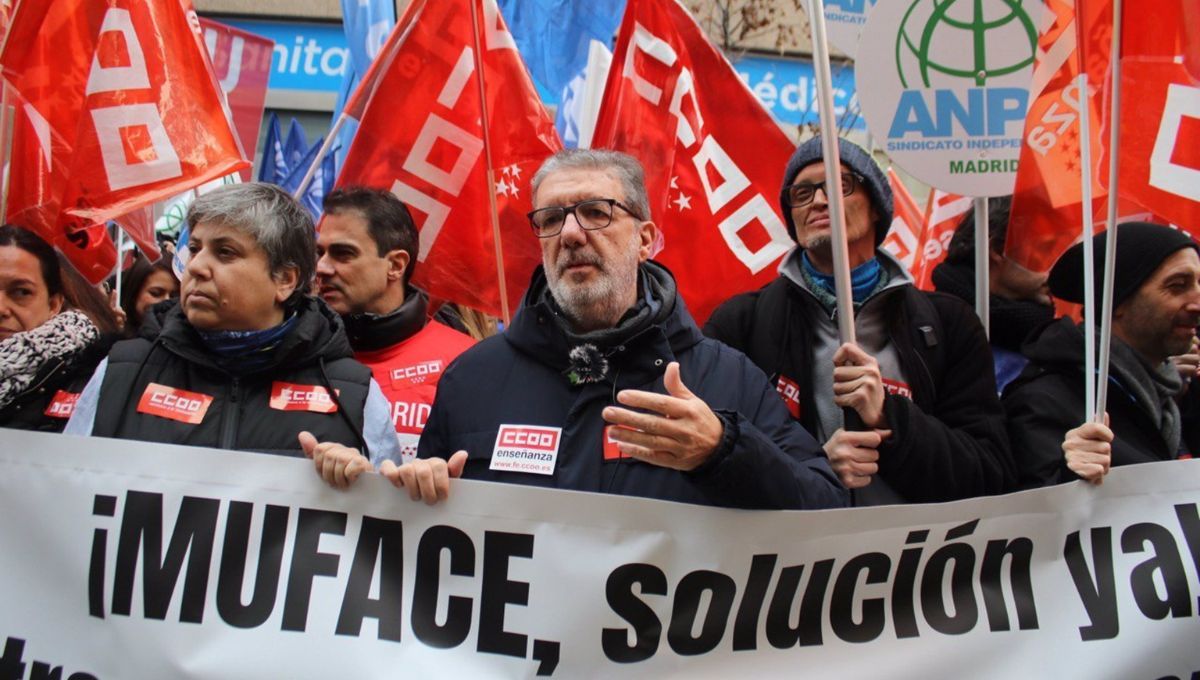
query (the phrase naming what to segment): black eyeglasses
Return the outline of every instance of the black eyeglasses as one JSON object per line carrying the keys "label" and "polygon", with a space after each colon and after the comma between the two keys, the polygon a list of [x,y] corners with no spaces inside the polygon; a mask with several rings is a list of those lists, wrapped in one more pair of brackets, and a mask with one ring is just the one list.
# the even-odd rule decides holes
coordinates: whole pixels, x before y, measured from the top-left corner
{"label": "black eyeglasses", "polygon": [[[828,196],[828,192],[826,188],[826,181],[820,182],[803,182],[787,187],[784,193],[784,200],[788,207],[798,207],[807,205],[813,201],[818,188]],[[842,197],[850,196],[864,179],[861,175],[854,173],[841,173]]]}
{"label": "black eyeglasses", "polygon": [[559,234],[563,230],[567,214],[573,214],[580,227],[585,230],[598,230],[607,227],[612,223],[614,206],[619,207],[632,216],[638,218],[636,213],[615,199],[603,198],[585,200],[572,205],[548,207],[531,211],[527,215],[535,235],[540,238],[548,238]]}

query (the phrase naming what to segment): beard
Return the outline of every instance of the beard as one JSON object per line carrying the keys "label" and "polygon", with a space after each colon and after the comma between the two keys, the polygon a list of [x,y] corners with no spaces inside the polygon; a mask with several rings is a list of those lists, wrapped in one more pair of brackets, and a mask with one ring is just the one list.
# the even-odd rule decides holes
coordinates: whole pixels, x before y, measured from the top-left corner
{"label": "beard", "polygon": [[[608,261],[603,261],[599,255],[585,246],[572,250],[560,250],[558,260],[551,266],[547,264],[547,284],[556,303],[579,330],[587,331],[613,327],[630,306],[630,298],[636,299],[636,293],[629,295],[630,290],[636,291],[637,271],[639,262],[636,238],[630,245]],[[570,266],[588,264],[598,268],[591,281],[574,282],[566,271]]]}
{"label": "beard", "polygon": [[827,254],[831,253],[832,238],[830,234],[815,235],[807,239],[803,245],[806,250],[815,251],[819,253]]}

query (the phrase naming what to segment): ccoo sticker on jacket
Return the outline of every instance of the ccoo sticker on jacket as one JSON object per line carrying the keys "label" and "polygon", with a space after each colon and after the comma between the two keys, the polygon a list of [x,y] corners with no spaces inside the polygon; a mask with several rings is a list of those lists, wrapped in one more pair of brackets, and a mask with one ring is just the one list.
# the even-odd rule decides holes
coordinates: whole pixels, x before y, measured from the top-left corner
{"label": "ccoo sticker on jacket", "polygon": [[214,398],[210,395],[184,390],[152,382],[148,384],[138,403],[137,411],[143,413],[190,424],[200,424]]}
{"label": "ccoo sticker on jacket", "polygon": [[519,472],[544,475],[553,475],[561,438],[561,428],[540,426],[504,424],[500,426],[489,467],[493,470]]}

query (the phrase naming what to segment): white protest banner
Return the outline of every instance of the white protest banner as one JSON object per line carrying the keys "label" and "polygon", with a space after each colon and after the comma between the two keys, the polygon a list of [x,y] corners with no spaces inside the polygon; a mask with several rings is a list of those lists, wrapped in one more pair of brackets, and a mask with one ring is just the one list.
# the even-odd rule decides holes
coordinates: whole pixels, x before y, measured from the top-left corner
{"label": "white protest banner", "polygon": [[346,493],[320,484],[309,462],[273,456],[5,430],[0,455],[0,678],[319,678],[535,676],[743,677],[1189,678],[1200,670],[1197,567],[1200,560],[1200,460],[1114,469],[1100,488],[1082,484],[947,504],[800,512],[733,511],[621,497],[457,481],[449,501],[433,508],[412,502],[377,475],[367,475]]}
{"label": "white protest banner", "polygon": [[1041,3],[1017,3],[1006,0],[945,1],[897,0],[878,4],[870,12],[862,32],[856,66],[856,87],[868,129],[893,161],[930,186],[958,195],[978,197],[1012,193],[1030,94],[1039,29],[1045,10]]}

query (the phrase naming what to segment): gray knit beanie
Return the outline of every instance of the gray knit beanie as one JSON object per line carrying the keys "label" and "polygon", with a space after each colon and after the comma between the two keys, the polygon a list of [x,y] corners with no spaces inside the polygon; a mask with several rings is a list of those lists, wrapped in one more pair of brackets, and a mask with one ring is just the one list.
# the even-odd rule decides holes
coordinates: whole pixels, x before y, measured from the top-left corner
{"label": "gray knit beanie", "polygon": [[[847,139],[838,138],[840,162],[864,178],[863,185],[879,215],[875,225],[875,242],[877,246],[884,241],[893,219],[893,195],[888,181],[880,167],[866,150]],[[814,137],[801,144],[791,157],[786,168],[779,199],[789,236],[796,240],[796,228],[791,215],[791,211],[785,201],[786,192],[800,172],[809,165],[823,160],[823,149],[820,137]]]}

